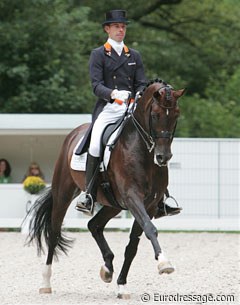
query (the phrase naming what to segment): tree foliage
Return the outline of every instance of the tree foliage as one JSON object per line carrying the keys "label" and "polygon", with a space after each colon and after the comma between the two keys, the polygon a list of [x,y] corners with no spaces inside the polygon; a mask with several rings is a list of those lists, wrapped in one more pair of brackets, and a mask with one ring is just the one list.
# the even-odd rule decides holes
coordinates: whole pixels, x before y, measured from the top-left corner
{"label": "tree foliage", "polygon": [[1,93],[0,104],[1,109],[5,112],[48,113],[60,113],[87,112],[91,110],[89,102],[92,98],[90,86],[88,80],[88,72],[87,65],[89,53],[91,49],[91,34],[94,26],[88,19],[89,8],[85,7],[80,8],[71,6],[64,1],[51,1],[15,1],[16,5],[9,7],[9,1],[6,2],[1,11],[1,34],[0,45],[1,49],[0,76],[0,89]]}
{"label": "tree foliage", "polygon": [[181,99],[181,116],[177,130],[177,135],[187,137],[240,137],[240,122],[239,118],[240,112],[240,61],[238,51],[240,47],[239,33],[240,29],[240,2],[236,0],[205,0],[201,1],[183,0],[135,0],[128,2],[121,0],[96,1],[92,0],[15,0],[11,1],[1,0],[0,7],[0,111],[10,113],[91,113],[96,98],[92,94],[88,70],[88,61],[91,50],[104,42],[106,38],[101,26],[106,10],[123,8],[127,10],[130,21],[125,42],[129,46],[138,49],[142,55],[148,79],[161,78],[177,88],[188,87],[187,95]]}

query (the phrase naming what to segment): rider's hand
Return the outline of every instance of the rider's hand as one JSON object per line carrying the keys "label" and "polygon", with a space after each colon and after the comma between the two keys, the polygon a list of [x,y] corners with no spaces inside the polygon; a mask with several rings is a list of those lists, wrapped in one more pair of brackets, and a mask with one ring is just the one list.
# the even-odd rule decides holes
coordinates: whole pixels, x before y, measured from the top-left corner
{"label": "rider's hand", "polygon": [[114,89],[111,94],[111,99],[112,99],[116,102],[121,105],[122,103],[127,102],[131,94],[131,92],[126,90],[120,90]]}
{"label": "rider's hand", "polygon": [[142,91],[138,91],[135,96],[136,101],[137,100],[142,96],[143,92]]}

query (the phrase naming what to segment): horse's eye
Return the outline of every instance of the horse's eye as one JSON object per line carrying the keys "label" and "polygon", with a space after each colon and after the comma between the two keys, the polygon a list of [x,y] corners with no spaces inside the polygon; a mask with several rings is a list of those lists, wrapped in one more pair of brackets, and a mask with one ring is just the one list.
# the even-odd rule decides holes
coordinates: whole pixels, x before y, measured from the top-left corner
{"label": "horse's eye", "polygon": [[158,114],[152,114],[152,119],[155,120],[159,120],[160,119],[160,115]]}

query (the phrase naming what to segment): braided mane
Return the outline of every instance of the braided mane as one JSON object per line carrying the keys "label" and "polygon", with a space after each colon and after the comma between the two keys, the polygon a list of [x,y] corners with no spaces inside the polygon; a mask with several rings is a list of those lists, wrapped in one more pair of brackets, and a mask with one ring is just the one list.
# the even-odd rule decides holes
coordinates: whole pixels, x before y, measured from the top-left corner
{"label": "braided mane", "polygon": [[149,80],[146,85],[143,89],[142,91],[143,93],[146,89],[147,88],[154,83],[160,83],[164,85],[165,86],[169,85],[163,80],[158,78],[157,78],[153,80]]}

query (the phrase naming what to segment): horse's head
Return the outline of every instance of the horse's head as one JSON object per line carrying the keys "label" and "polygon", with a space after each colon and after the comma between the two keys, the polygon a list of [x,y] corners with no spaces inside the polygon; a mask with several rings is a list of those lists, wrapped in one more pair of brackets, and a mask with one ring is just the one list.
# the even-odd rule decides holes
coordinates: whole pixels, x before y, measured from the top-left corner
{"label": "horse's head", "polygon": [[141,124],[142,126],[149,136],[149,139],[152,144],[151,148],[154,149],[154,162],[159,166],[166,166],[168,161],[172,158],[171,145],[173,138],[177,122],[180,112],[178,104],[178,100],[184,93],[186,89],[175,90],[169,85],[164,82],[156,82],[147,87],[142,97],[142,101],[139,101],[139,104],[142,104],[141,107],[144,112],[144,120],[142,117]]}

